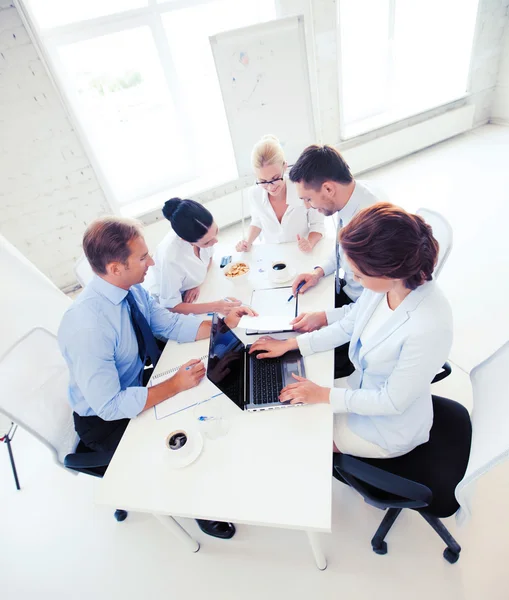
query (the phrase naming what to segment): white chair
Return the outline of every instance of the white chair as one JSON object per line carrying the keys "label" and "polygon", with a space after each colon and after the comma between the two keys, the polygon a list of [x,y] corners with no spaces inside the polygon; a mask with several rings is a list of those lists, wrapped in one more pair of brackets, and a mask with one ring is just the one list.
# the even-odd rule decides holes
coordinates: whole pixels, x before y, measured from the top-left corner
{"label": "white chair", "polygon": [[60,352],[55,336],[45,329],[36,327],[18,340],[0,359],[0,411],[13,421],[33,435],[50,450],[57,465],[64,468],[64,460],[67,454],[74,452],[79,441],[73,425],[72,409],[67,399],[68,381],[69,377],[67,366]]}
{"label": "white chair", "polygon": [[491,356],[473,369],[470,374],[473,391],[473,408],[471,416],[472,428],[472,438],[470,454],[467,469],[463,478],[456,488],[455,495],[461,507],[457,515],[457,521],[464,522],[471,514],[471,500],[476,482],[493,467],[506,460],[509,456],[509,379],[507,375],[509,371],[509,341]]}
{"label": "white chair", "polygon": [[74,272],[77,279],[79,283],[83,288],[90,282],[93,277],[94,273],[85,255],[82,254],[75,264],[74,268]]}
{"label": "white chair", "polygon": [[[66,363],[62,356],[55,336],[44,328],[36,327],[18,340],[0,359],[0,412],[5,414],[10,420],[29,432],[50,450],[57,465],[76,475],[81,472],[101,477],[114,452],[95,452],[87,450],[80,442],[74,428],[72,410],[67,398],[68,392],[69,374]],[[125,520],[127,513],[123,510],[117,510],[114,517],[119,521]]]}
{"label": "white chair", "polygon": [[437,264],[434,273],[434,278],[436,279],[440,273],[451,251],[453,242],[453,231],[448,221],[439,213],[430,209],[424,208],[420,208],[415,212],[424,219],[431,227],[435,238],[439,244],[439,254]]}

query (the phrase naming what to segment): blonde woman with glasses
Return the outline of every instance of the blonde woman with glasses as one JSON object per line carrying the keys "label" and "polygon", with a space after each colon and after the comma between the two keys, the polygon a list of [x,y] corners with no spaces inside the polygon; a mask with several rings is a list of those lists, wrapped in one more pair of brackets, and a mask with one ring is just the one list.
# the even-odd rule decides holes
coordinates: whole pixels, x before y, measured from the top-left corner
{"label": "blonde woman with glasses", "polygon": [[250,189],[251,221],[246,238],[237,243],[236,250],[240,252],[249,252],[254,241],[261,234],[265,243],[298,242],[299,250],[309,253],[324,234],[324,217],[315,209],[306,207],[298,195],[294,184],[284,176],[287,165],[282,147],[278,139],[271,135],[264,135],[254,147],[252,153],[252,162],[257,184]]}

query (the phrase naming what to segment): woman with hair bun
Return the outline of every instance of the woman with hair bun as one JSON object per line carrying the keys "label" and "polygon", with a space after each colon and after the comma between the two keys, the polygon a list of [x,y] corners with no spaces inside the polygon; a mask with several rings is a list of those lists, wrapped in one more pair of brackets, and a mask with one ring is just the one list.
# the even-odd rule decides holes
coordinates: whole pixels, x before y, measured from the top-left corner
{"label": "woman with hair bun", "polygon": [[[281,402],[302,403],[330,403],[334,414],[334,450],[360,457],[387,458],[405,454],[427,441],[433,421],[433,413],[430,383],[446,360],[452,344],[452,316],[449,303],[432,278],[438,255],[438,244],[429,225],[420,217],[388,203],[379,203],[360,211],[340,232],[340,242],[355,277],[365,289],[356,303],[326,312],[327,327],[286,340],[260,339],[252,345],[251,351],[263,351],[257,358],[279,356],[290,350],[298,348],[304,356],[350,342],[349,357],[356,369],[348,379],[349,389],[321,387],[304,378],[296,377],[296,382],[285,387],[280,394]],[[303,315],[299,315],[294,321],[295,328]]]}
{"label": "woman with hair bun", "polygon": [[162,210],[164,216],[171,224],[172,229],[157,247],[154,258],[155,264],[148,271],[144,285],[163,307],[167,308],[173,312],[185,314],[197,314],[217,312],[227,315],[232,309],[241,305],[240,301],[235,298],[222,299],[214,302],[197,303],[201,284],[205,281],[213,253],[212,247],[217,243],[218,227],[214,222],[212,214],[202,205],[192,200],[174,198],[167,201]]}
{"label": "woman with hair bun", "polygon": [[294,184],[284,176],[287,165],[282,147],[278,139],[271,135],[264,135],[253,148],[251,159],[256,178],[256,184],[250,191],[251,223],[246,238],[237,243],[236,248],[238,252],[250,251],[253,242],[261,233],[266,243],[298,242],[299,250],[309,253],[324,234],[324,216],[315,209],[306,207],[298,195]]}

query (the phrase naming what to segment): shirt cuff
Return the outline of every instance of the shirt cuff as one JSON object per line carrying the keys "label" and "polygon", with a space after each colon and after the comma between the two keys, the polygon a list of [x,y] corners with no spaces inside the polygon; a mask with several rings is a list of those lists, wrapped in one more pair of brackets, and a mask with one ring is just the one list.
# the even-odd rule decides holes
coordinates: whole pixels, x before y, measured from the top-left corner
{"label": "shirt cuff", "polygon": [[329,398],[330,403],[333,413],[345,413],[349,412],[347,408],[345,395],[348,390],[344,388],[331,388]]}
{"label": "shirt cuff", "polygon": [[327,323],[329,325],[340,320],[344,317],[345,309],[344,307],[340,307],[338,308],[330,309],[325,311]]}
{"label": "shirt cuff", "polygon": [[324,274],[324,276],[327,276],[335,272],[335,265],[331,262],[333,261],[329,261],[327,262],[322,264],[318,264],[317,267],[319,267],[323,270]]}
{"label": "shirt cuff", "polygon": [[191,316],[185,315],[181,315],[181,324],[177,338],[177,342],[182,343],[191,342],[196,340],[197,333],[202,321],[206,319],[206,316],[202,317]]}
{"label": "shirt cuff", "polygon": [[300,335],[295,338],[297,342],[299,350],[302,356],[306,356],[310,355],[314,353],[311,347],[311,333],[306,333],[301,335]]}

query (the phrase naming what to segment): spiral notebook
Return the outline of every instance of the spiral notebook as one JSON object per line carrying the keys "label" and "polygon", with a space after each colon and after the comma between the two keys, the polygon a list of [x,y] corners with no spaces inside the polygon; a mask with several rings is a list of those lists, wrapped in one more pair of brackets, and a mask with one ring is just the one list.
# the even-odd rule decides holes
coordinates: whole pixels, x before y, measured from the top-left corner
{"label": "spiral notebook", "polygon": [[[153,407],[156,419],[159,420],[175,414],[218,396],[221,394],[216,386],[210,382],[207,377],[204,377],[198,386],[182,392]],[[163,382],[172,377],[183,365],[179,365],[170,369],[163,371],[152,376],[147,387],[153,386]],[[207,365],[208,354],[197,358]]]}

